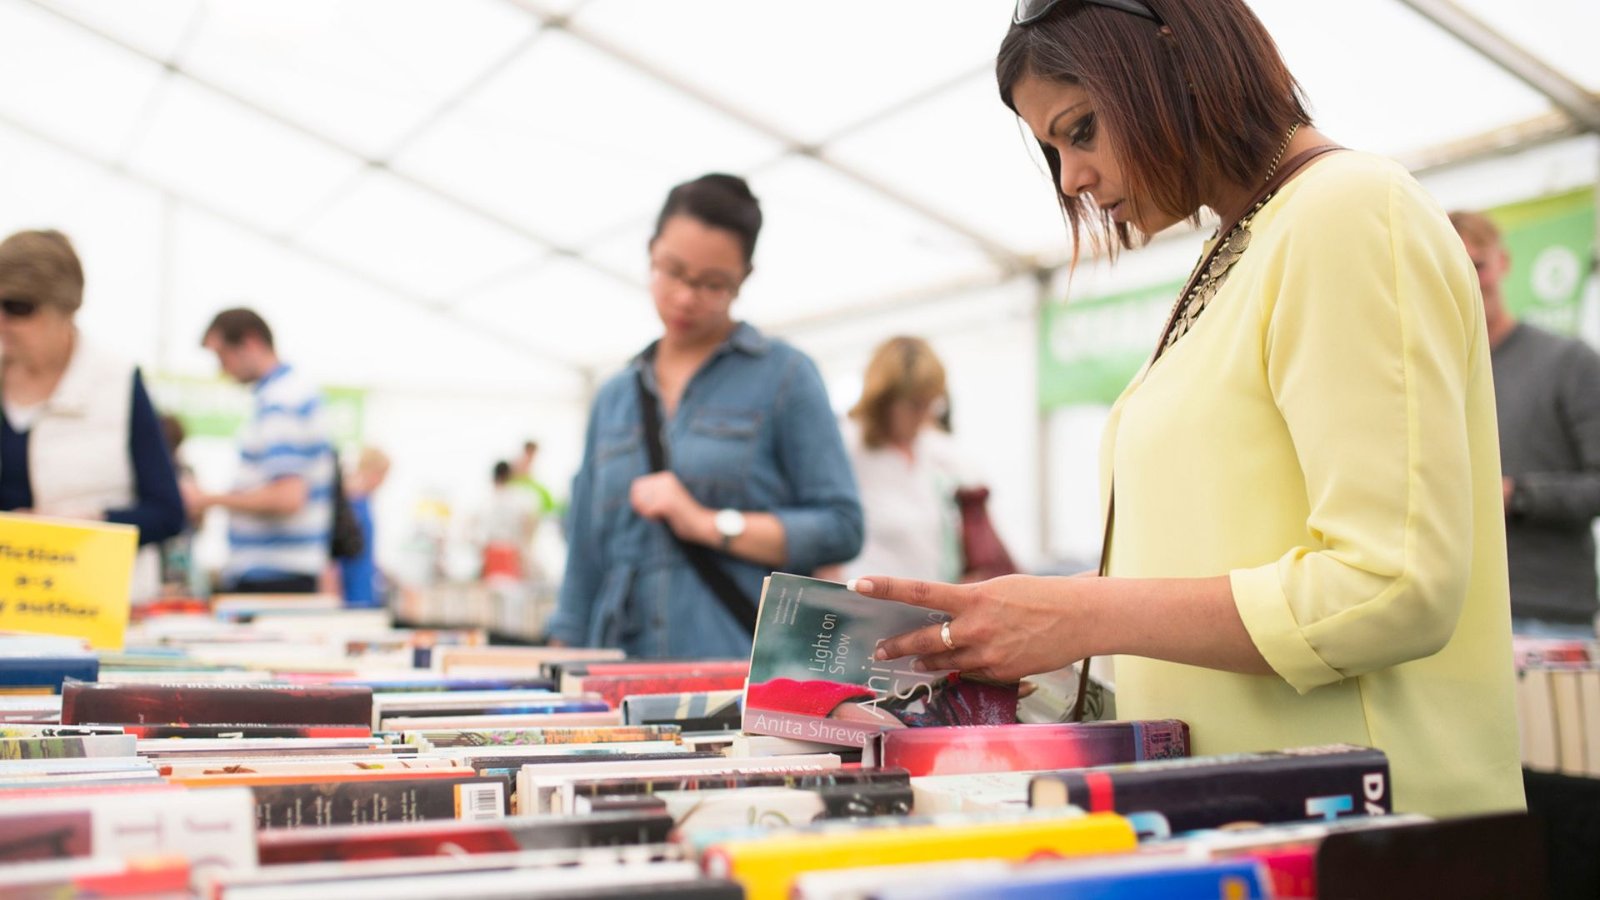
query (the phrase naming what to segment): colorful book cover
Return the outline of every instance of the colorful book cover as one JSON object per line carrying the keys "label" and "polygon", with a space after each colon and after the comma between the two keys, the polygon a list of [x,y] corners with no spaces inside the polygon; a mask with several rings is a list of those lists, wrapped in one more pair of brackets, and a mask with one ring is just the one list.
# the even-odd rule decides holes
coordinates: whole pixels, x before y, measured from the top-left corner
{"label": "colorful book cover", "polygon": [[389,779],[370,781],[340,781],[250,786],[255,799],[257,826],[261,829],[293,828],[439,819],[501,819],[505,813],[504,786],[498,779],[471,777]]}
{"label": "colorful book cover", "polygon": [[163,724],[159,725],[140,725],[128,723],[122,726],[127,733],[145,739],[317,739],[371,737],[371,728],[365,725],[300,725],[241,723],[194,725]]}
{"label": "colorful book cover", "polygon": [[654,725],[583,728],[535,728],[515,729],[414,731],[404,732],[403,741],[424,750],[438,748],[559,745],[591,743],[638,743],[681,739],[682,728],[676,725]]}
{"label": "colorful book cover", "polygon": [[736,730],[741,726],[743,707],[743,689],[651,695],[639,695],[624,698],[621,707],[622,723],[628,726],[677,725],[685,732]]}
{"label": "colorful book cover", "polygon": [[885,639],[947,620],[943,613],[861,596],[836,583],[776,573],[767,580],[758,614],[742,726],[746,732],[847,746],[861,747],[885,730],[927,726],[1015,724],[1018,687],[967,680],[950,671],[919,672],[910,657],[881,663],[873,658],[877,643]]}
{"label": "colorful book cover", "polygon": [[517,817],[491,822],[441,821],[352,826],[332,826],[320,829],[264,831],[257,840],[262,865],[449,855],[464,853],[498,853],[606,846],[627,846],[665,843],[671,833],[672,819],[664,814],[595,814],[578,817]]}
{"label": "colorful book cover", "polygon": [[549,669],[563,693],[580,692],[582,680],[589,677],[654,676],[670,677],[736,675],[742,678],[748,674],[749,659],[726,660],[710,659],[706,660],[638,660],[562,663],[552,664]]}
{"label": "colorful book cover", "polygon": [[1179,720],[1154,720],[1048,724],[1016,724],[985,726],[933,727],[887,731],[875,737],[863,764],[902,767],[915,776],[1078,768],[1189,756],[1188,726]]}
{"label": "colorful book cover", "polygon": [[372,712],[372,689],[362,686],[320,686],[253,683],[232,685],[172,683],[157,684],[69,683],[63,688],[61,724],[217,725],[242,722],[265,725],[337,725],[370,727]]}
{"label": "colorful book cover", "polygon": [[1385,814],[1392,811],[1388,762],[1381,751],[1346,744],[1278,751],[1201,757],[1039,774],[1030,784],[1030,804],[1038,809],[1073,805],[1092,812],[1115,812],[1133,817],[1142,834],[1161,839],[1175,833],[1245,822],[1264,823]]}
{"label": "colorful book cover", "polygon": [[384,718],[380,730],[392,732],[423,730],[474,730],[534,727],[590,727],[622,725],[619,711],[607,709],[587,712],[521,713],[506,713],[491,715],[394,716]]}
{"label": "colorful book cover", "polygon": [[1138,845],[1131,823],[1119,816],[1102,814],[1082,815],[1076,813],[1054,818],[1035,818],[958,826],[939,824],[802,833],[776,832],[771,836],[719,844],[706,850],[702,861],[707,875],[735,880],[744,885],[748,900],[787,900],[796,876],[811,871],[958,859],[1030,859],[1048,855],[1070,857],[1131,851]]}
{"label": "colorful book cover", "polygon": [[725,672],[668,674],[662,673],[623,675],[588,675],[571,679],[574,690],[598,695],[614,708],[620,708],[624,698],[632,696],[671,694],[706,691],[737,690],[745,685],[745,672],[741,670]]}

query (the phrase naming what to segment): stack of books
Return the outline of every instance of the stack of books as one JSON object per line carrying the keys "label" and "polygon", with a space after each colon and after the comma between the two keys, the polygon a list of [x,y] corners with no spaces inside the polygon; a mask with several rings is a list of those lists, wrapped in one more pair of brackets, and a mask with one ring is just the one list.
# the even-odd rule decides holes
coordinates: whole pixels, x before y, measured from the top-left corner
{"label": "stack of books", "polygon": [[1600,642],[1580,640],[1515,637],[1514,650],[1518,680],[1517,701],[1523,762],[1528,769],[1585,777],[1600,778]]}
{"label": "stack of books", "polygon": [[1217,897],[1418,896],[1523,895],[1535,876],[1508,883],[1504,871],[1539,853],[1538,836],[1520,816],[1443,823],[1393,814],[1387,761],[1380,751],[1352,746],[1294,748],[1224,757],[1193,756],[1189,726],[1176,720],[1018,724],[1016,688],[876,663],[868,652],[878,639],[927,614],[870,601],[823,582],[774,575],[767,590],[750,660],[633,660],[592,648],[484,647],[469,633],[417,633],[380,627],[365,613],[319,610],[205,618],[190,609],[140,622],[123,651],[97,653],[46,638],[0,640],[0,666],[24,692],[0,696],[0,894],[243,898],[404,897],[744,898]]}

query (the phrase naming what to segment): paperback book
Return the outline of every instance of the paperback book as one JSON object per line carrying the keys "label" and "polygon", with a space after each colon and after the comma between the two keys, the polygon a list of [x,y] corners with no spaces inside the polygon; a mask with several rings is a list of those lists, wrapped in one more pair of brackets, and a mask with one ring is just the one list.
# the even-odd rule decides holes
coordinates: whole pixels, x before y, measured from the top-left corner
{"label": "paperback book", "polygon": [[860,748],[883,732],[910,727],[1015,724],[1018,698],[1016,685],[999,685],[965,679],[950,671],[917,672],[911,658],[877,662],[874,647],[884,639],[946,621],[946,614],[898,603],[867,598],[837,583],[774,573],[764,586],[755,634],[742,723],[745,732]]}

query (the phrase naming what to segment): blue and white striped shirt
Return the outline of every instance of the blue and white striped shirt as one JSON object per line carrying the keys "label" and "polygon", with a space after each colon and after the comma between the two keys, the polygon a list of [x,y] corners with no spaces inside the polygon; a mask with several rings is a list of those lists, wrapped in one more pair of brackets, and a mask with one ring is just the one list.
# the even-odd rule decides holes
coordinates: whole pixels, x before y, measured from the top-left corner
{"label": "blue and white striped shirt", "polygon": [[309,499],[298,512],[285,516],[231,512],[229,525],[230,557],[224,578],[229,584],[297,575],[319,576],[328,563],[333,509],[333,448],[318,388],[283,364],[255,384],[253,415],[239,433],[240,466],[236,489],[252,490],[290,476],[305,479]]}

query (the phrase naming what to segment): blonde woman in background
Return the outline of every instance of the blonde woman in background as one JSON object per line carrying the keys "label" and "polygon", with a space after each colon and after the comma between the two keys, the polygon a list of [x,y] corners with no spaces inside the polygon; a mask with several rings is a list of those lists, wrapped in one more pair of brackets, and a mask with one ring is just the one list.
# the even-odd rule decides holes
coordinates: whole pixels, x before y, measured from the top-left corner
{"label": "blonde woman in background", "polygon": [[861,554],[841,569],[824,574],[845,578],[866,574],[889,574],[926,580],[953,581],[960,579],[964,566],[960,545],[960,519],[954,493],[963,481],[963,467],[952,438],[936,425],[947,393],[945,368],[925,339],[899,335],[878,346],[867,367],[862,392],[842,430],[859,489],[865,521],[865,538]]}
{"label": "blonde woman in background", "polygon": [[137,366],[83,338],[74,321],[83,299],[85,279],[80,261],[68,238],[56,230],[18,232],[0,243],[0,438],[0,510],[136,525],[141,547],[131,590],[135,602],[153,599],[160,590],[158,544],[181,532],[186,518],[173,466],[158,419]]}

